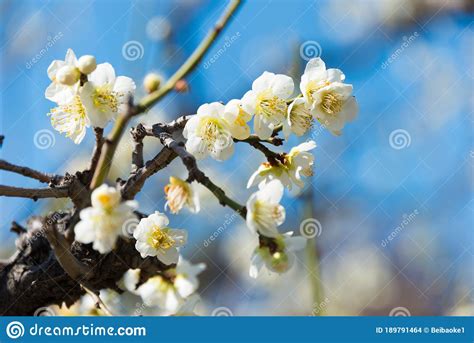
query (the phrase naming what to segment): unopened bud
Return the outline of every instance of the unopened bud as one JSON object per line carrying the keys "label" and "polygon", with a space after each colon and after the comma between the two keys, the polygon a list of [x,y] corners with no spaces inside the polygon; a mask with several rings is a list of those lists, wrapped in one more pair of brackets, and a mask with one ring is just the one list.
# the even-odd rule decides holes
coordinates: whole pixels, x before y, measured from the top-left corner
{"label": "unopened bud", "polygon": [[145,76],[143,83],[144,89],[145,89],[147,93],[151,93],[157,90],[160,86],[162,80],[161,76],[155,73],[150,73]]}
{"label": "unopened bud", "polygon": [[80,57],[78,61],[77,66],[80,72],[87,75],[88,74],[92,73],[96,68],[96,60],[94,56],[90,55],[85,55]]}
{"label": "unopened bud", "polygon": [[56,79],[60,84],[71,86],[78,82],[78,81],[80,77],[80,73],[78,69],[72,66],[68,65],[61,67],[58,71],[56,75]]}
{"label": "unopened bud", "polygon": [[189,91],[189,86],[186,80],[182,79],[180,80],[178,80],[175,85],[175,90],[180,93],[184,93]]}

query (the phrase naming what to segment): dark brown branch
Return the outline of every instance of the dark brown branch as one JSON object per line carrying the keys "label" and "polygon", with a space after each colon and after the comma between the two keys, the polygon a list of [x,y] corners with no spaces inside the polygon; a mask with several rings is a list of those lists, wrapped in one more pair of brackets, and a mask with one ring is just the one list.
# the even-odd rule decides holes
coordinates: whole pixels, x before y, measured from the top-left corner
{"label": "dark brown branch", "polygon": [[48,188],[36,189],[24,188],[9,186],[0,185],[0,196],[15,197],[32,198],[30,199],[36,200],[42,198],[65,198],[69,196],[68,187]]}
{"label": "dark brown branch", "polygon": [[167,148],[163,148],[153,159],[149,161],[141,168],[140,168],[128,178],[122,186],[122,198],[127,199],[133,199],[137,193],[141,190],[146,180],[151,176],[167,166],[177,157],[176,153],[171,150]]}
{"label": "dark brown branch", "polygon": [[[38,308],[55,304],[60,305],[64,303],[69,306],[79,299],[85,292],[82,286],[65,271],[57,259],[46,237],[45,228],[40,224],[45,220],[40,217],[35,217],[28,221],[28,231],[20,236],[17,241],[18,251],[7,261],[2,261],[3,265],[0,269],[0,315],[32,315]],[[87,287],[92,290],[98,290],[106,288],[117,289],[116,283],[128,269],[141,268],[141,277],[145,281],[150,277],[161,273],[168,268],[155,258],[149,257],[142,259],[139,253],[135,248],[135,240],[119,239],[113,252],[103,255],[92,249],[91,243],[86,245],[75,242],[70,246],[70,252],[77,261],[86,266],[88,273]],[[59,216],[61,224],[68,227],[69,213],[58,214],[54,213],[53,217]],[[60,230],[60,235],[64,233]]]}
{"label": "dark brown branch", "polygon": [[228,206],[245,218],[247,212],[246,208],[233,200],[226,195],[223,189],[212,182],[198,167],[195,157],[186,150],[183,143],[175,141],[169,133],[164,132],[159,135],[160,140],[162,144],[175,152],[179,156],[189,173],[187,181],[189,182],[196,181],[200,183],[210,190],[217,198],[222,206]]}
{"label": "dark brown branch", "polygon": [[91,174],[93,174],[96,168],[101,154],[102,148],[104,141],[103,135],[104,129],[102,128],[95,127],[94,130],[95,136],[95,140],[96,140],[94,149],[90,164],[89,170],[91,171]]}
{"label": "dark brown branch", "polygon": [[283,145],[284,139],[279,137],[272,137],[268,139],[264,140],[260,139],[257,135],[253,134],[248,137],[248,138],[240,140],[234,138],[234,142],[244,142],[250,144],[254,142],[258,142],[271,144],[275,146],[279,146]]}
{"label": "dark brown branch", "polygon": [[8,171],[32,178],[44,183],[48,183],[53,180],[57,180],[61,177],[57,175],[48,174],[32,169],[28,167],[20,166],[12,164],[4,160],[0,160],[0,169],[3,170]]}
{"label": "dark brown branch", "polygon": [[131,134],[133,141],[134,145],[132,155],[132,173],[136,173],[138,169],[144,167],[143,148],[143,140],[146,135],[146,130],[142,124],[138,124],[136,128],[131,128]]}

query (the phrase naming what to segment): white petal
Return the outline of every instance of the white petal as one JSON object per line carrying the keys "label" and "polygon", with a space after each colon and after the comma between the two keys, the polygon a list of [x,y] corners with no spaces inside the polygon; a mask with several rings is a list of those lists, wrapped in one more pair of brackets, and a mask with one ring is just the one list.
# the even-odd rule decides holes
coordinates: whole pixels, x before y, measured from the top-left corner
{"label": "white petal", "polygon": [[273,94],[280,98],[285,99],[291,96],[294,90],[294,83],[291,77],[281,74],[277,74],[274,78],[271,87]]}
{"label": "white petal", "polygon": [[95,238],[95,232],[94,228],[93,223],[86,221],[79,221],[81,222],[77,223],[74,229],[75,235],[75,240],[82,243],[87,244],[93,242]]}
{"label": "white petal", "polygon": [[121,94],[128,95],[132,95],[135,91],[136,87],[135,83],[131,78],[123,76],[120,76],[116,78],[115,83],[113,89],[116,92],[123,93]]}
{"label": "white petal", "polygon": [[88,76],[88,80],[93,83],[97,85],[103,85],[108,84],[113,85],[115,81],[115,73],[114,69],[111,64],[107,63],[103,63],[96,66],[98,67]]}
{"label": "white petal", "polygon": [[269,182],[258,192],[258,198],[263,201],[275,204],[279,202],[281,199],[283,195],[284,188],[282,184],[279,180],[273,180]]}
{"label": "white petal", "polygon": [[156,255],[159,260],[166,265],[169,265],[177,263],[179,258],[179,254],[177,249],[175,248],[170,248],[165,251],[166,252],[161,251],[157,251]]}
{"label": "white petal", "polygon": [[257,78],[252,84],[252,90],[256,92],[260,92],[271,88],[276,74],[265,71],[262,75]]}
{"label": "white petal", "polygon": [[257,278],[260,271],[264,265],[264,262],[261,256],[258,252],[259,251],[255,251],[252,256],[251,258],[251,262],[249,270],[249,276],[255,279]]}

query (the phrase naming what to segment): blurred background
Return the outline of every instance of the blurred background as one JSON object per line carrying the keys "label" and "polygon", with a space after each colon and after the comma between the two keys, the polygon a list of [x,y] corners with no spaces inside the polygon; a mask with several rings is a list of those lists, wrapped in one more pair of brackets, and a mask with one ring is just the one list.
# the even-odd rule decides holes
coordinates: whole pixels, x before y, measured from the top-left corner
{"label": "blurred background", "polygon": [[[287,219],[280,229],[298,233],[302,222],[310,217],[318,221],[316,236],[309,241],[307,249],[297,255],[295,268],[281,276],[264,273],[257,281],[248,277],[249,258],[256,244],[242,220],[226,208],[222,208],[206,189],[200,189],[202,210],[196,217],[185,213],[170,216],[171,226],[189,229],[190,241],[182,253],[194,262],[206,262],[207,270],[200,276],[202,301],[197,308],[197,314],[211,314],[217,307],[235,315],[473,315],[474,262],[473,257],[473,84],[473,5],[469,0],[375,0],[305,1],[261,0],[246,2],[195,71],[187,79],[191,91],[185,94],[170,94],[148,114],[137,119],[148,124],[194,113],[201,103],[239,98],[251,87],[251,82],[265,70],[294,76],[296,86],[309,58],[320,55],[329,67],[342,69],[348,82],[353,84],[360,111],[356,121],[347,125],[342,136],[336,137],[317,125],[306,137],[286,142],[283,151],[309,138],[317,140],[315,176],[306,182],[306,187],[300,195],[285,194],[283,203],[287,211]],[[6,136],[0,152],[2,159],[44,171],[58,173],[73,172],[87,166],[94,141],[91,130],[79,146],[52,129],[47,113],[54,104],[43,98],[49,82],[46,71],[52,59],[63,59],[68,47],[79,55],[94,54],[99,62],[111,62],[118,75],[131,76],[139,86],[137,98],[144,94],[140,84],[150,70],[169,77],[195,48],[225,7],[227,2],[188,0],[164,1],[70,0],[66,1],[2,0],[0,28],[0,133]],[[253,190],[244,189],[249,177],[263,160],[262,154],[242,144],[231,159],[223,164],[210,159],[200,162],[201,168],[239,202],[244,203]],[[29,216],[70,205],[66,202],[0,198],[0,258],[13,254],[15,235],[8,230],[12,220],[24,223]],[[139,199],[142,212],[164,211],[164,187],[170,175],[185,176],[185,170],[177,160],[170,167],[149,179]],[[131,159],[131,144],[126,136],[114,161],[111,179],[128,176]],[[111,307],[119,314],[154,313],[129,296],[112,296]],[[37,187],[37,182],[1,171],[0,184]],[[155,140],[146,139],[146,157],[151,158],[161,147]],[[90,310],[85,299],[70,314],[85,314]]]}

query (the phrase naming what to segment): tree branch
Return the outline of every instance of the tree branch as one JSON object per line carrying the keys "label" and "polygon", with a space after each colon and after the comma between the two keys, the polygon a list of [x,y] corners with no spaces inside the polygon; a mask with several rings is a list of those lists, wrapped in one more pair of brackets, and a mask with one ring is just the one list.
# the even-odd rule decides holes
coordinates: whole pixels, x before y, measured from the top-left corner
{"label": "tree branch", "polygon": [[102,128],[94,127],[94,130],[96,142],[91,160],[89,169],[93,174],[96,168],[101,154],[102,148],[104,142],[103,135],[104,129]]}
{"label": "tree branch", "polygon": [[139,111],[145,111],[152,106],[172,90],[173,90],[177,82],[182,79],[194,69],[202,59],[205,54],[210,48],[238,8],[240,4],[240,0],[232,0],[224,11],[221,17],[193,53],[166,83],[156,91],[150,94],[141,100],[138,105]]}
{"label": "tree branch", "polygon": [[24,188],[9,186],[0,185],[0,196],[13,197],[17,197],[30,198],[36,200],[42,198],[65,198],[69,196],[69,187],[48,188],[36,189]]}
{"label": "tree branch", "polygon": [[131,134],[133,141],[134,145],[132,155],[132,173],[136,173],[136,171],[144,166],[143,149],[143,140],[146,136],[146,132],[144,127],[142,124],[138,124],[136,128],[131,128]]}
{"label": "tree branch", "polygon": [[175,141],[169,133],[164,132],[159,135],[159,138],[163,145],[175,152],[180,158],[187,169],[189,174],[188,177],[188,182],[196,181],[200,183],[210,190],[217,198],[222,206],[228,206],[237,212],[245,219],[247,211],[245,207],[234,201],[225,194],[224,190],[212,182],[198,167],[195,157],[186,150],[183,143]]}
{"label": "tree branch", "polygon": [[12,164],[4,160],[0,160],[0,169],[3,170],[8,171],[32,178],[44,183],[48,183],[53,180],[57,180],[61,178],[61,176],[57,175],[48,174],[32,169],[28,167],[20,166]]}

